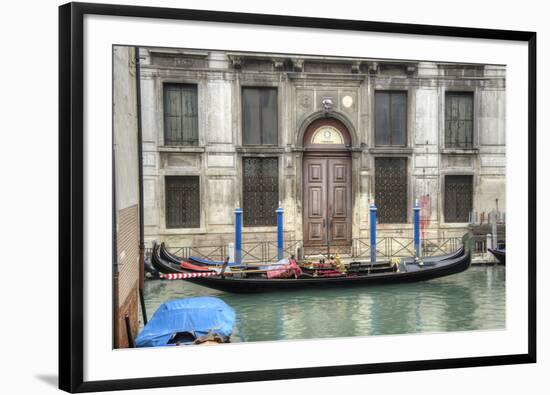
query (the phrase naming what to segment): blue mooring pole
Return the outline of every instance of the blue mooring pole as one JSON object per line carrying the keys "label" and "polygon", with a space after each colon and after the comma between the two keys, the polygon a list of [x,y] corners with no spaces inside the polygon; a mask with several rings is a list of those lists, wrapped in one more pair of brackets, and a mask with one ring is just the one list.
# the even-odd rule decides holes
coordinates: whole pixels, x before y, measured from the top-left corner
{"label": "blue mooring pole", "polygon": [[374,265],[376,262],[376,215],[377,209],[375,205],[376,204],[371,204],[370,207],[370,257],[371,265]]}
{"label": "blue mooring pole", "polygon": [[278,259],[279,261],[283,259],[284,250],[283,231],[283,215],[284,211],[282,207],[279,206],[276,211],[277,215],[277,243]]}
{"label": "blue mooring pole", "polygon": [[414,246],[415,250],[416,258],[420,258],[420,207],[418,204],[418,200],[415,200],[415,205],[413,209],[414,215]]}
{"label": "blue mooring pole", "polygon": [[239,208],[235,208],[234,212],[235,216],[235,264],[239,266],[242,262],[242,210]]}

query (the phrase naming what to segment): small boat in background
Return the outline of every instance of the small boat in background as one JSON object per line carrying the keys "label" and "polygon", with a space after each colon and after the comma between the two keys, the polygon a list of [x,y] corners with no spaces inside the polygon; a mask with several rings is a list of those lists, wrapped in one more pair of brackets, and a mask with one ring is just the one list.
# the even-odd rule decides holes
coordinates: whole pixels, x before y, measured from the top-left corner
{"label": "small boat in background", "polygon": [[139,334],[135,341],[136,347],[147,347],[170,346],[219,342],[217,343],[229,343],[235,321],[235,311],[221,299],[214,297],[193,297],[167,301],[158,308],[151,319]]}
{"label": "small boat in background", "polygon": [[488,251],[496,257],[500,264],[505,265],[505,260],[506,254],[505,249],[494,249],[488,248]]}
{"label": "small boat in background", "polygon": [[180,264],[175,264],[164,259],[162,259],[159,253],[159,244],[153,243],[151,258],[151,262],[153,266],[158,272],[166,274],[171,273],[184,273],[187,272],[178,265]]}
{"label": "small boat in background", "polygon": [[[178,266],[181,266],[182,263],[186,263],[198,266],[223,266],[224,262],[214,261],[209,261],[209,260],[190,257],[185,259],[174,254],[168,251],[166,247],[164,242],[160,244],[159,251],[159,255],[162,259]],[[231,265],[232,263],[228,264]]]}
{"label": "small boat in background", "polygon": [[[174,254],[170,253],[163,242],[158,249],[157,260],[162,260],[169,266],[174,266],[185,271],[197,272],[206,271],[220,271],[225,264],[225,262],[190,256],[186,258],[179,257]],[[266,264],[260,264],[248,265],[244,264],[238,265],[234,262],[230,262],[228,257],[227,268],[254,270],[262,270],[264,271],[272,269],[284,263],[280,262]]]}

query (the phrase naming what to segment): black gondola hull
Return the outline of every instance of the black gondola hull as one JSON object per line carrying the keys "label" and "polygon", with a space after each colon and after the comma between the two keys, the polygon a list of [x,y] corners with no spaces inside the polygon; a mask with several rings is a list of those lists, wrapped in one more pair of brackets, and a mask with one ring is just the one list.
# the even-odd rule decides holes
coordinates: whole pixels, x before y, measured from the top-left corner
{"label": "black gondola hull", "polygon": [[500,264],[505,265],[505,260],[506,256],[505,251],[501,250],[496,250],[488,248],[489,252],[490,252],[496,257]]}
{"label": "black gondola hull", "polygon": [[231,293],[256,293],[278,291],[285,291],[316,288],[352,287],[396,283],[423,281],[459,273],[467,269],[470,265],[470,252],[462,250],[460,255],[451,259],[446,259],[439,261],[432,261],[430,265],[420,266],[415,263],[406,263],[407,271],[373,274],[364,274],[351,276],[323,278],[319,277],[292,279],[242,278],[224,277],[214,276],[210,277],[187,279],[186,281],[218,290]]}
{"label": "black gondola hull", "polygon": [[151,262],[154,268],[161,273],[167,274],[172,273],[186,273],[186,271],[178,267],[178,265],[172,263],[161,258],[159,252],[160,248],[158,244],[154,243],[151,258]]}

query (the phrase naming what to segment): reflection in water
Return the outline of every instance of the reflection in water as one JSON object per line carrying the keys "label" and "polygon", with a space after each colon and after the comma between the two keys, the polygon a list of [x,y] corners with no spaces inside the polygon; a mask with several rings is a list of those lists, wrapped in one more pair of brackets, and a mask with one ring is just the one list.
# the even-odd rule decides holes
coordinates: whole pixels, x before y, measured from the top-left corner
{"label": "reflection in water", "polygon": [[420,283],[386,285],[344,289],[310,290],[244,295],[224,293],[182,281],[164,281],[156,280],[146,281],[145,288],[146,307],[150,316],[160,304],[170,299],[193,296],[217,295],[236,310],[237,320],[232,341],[265,341],[285,339],[302,339],[451,331],[486,329],[503,329],[505,325],[505,268],[501,266],[482,266],[471,268],[460,274]]}

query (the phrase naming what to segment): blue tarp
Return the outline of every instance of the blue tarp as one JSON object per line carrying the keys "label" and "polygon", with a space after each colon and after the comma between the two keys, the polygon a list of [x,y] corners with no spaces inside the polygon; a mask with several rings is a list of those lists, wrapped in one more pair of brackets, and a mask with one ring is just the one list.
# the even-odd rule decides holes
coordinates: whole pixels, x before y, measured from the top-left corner
{"label": "blue tarp", "polygon": [[235,319],[235,311],[221,299],[213,297],[193,297],[174,300],[165,303],[161,305],[139,335],[137,337],[135,342],[137,347],[152,347],[168,345],[169,341],[175,333],[186,332],[193,334],[197,337],[205,335],[210,332],[215,333],[223,337],[230,337]]}

